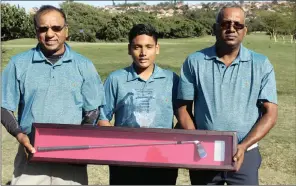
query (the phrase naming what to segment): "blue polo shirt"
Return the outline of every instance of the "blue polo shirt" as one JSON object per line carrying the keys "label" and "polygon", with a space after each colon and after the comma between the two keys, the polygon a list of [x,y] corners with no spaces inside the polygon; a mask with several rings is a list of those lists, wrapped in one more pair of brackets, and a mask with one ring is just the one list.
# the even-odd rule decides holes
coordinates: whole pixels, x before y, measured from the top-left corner
{"label": "blue polo shirt", "polygon": [[6,109],[15,112],[18,108],[18,121],[22,130],[27,133],[31,133],[31,127],[33,122],[46,123],[73,124],[80,124],[82,120],[82,110],[87,111],[97,109],[100,105],[104,104],[104,90],[100,77],[91,61],[83,56],[75,52],[65,43],[66,49],[62,58],[53,65],[46,59],[40,49],[39,45],[35,48],[12,57],[10,61],[4,70],[2,76],[2,107]]}
{"label": "blue polo shirt", "polygon": [[194,100],[194,110],[195,124],[197,129],[206,130],[229,131],[237,131],[238,137],[238,142],[242,141],[250,131],[261,115],[257,104],[263,101],[267,101],[277,104],[277,99],[275,75],[273,67],[267,57],[250,50],[241,45],[239,54],[230,66],[226,67],[223,62],[219,60],[216,53],[215,46],[210,47],[194,53],[188,56],[183,65],[181,70],[178,93],[178,99],[187,100]]}
{"label": "blue polo shirt", "polygon": [[104,84],[106,100],[106,104],[101,109],[100,120],[111,120],[115,113],[115,126],[130,127],[162,128],[172,128],[173,126],[174,109],[177,109],[174,105],[177,96],[178,76],[171,71],[162,69],[155,64],[153,73],[150,78],[146,81],[140,78],[138,74],[134,71],[133,65],[129,66],[129,67],[112,72],[107,78]]}

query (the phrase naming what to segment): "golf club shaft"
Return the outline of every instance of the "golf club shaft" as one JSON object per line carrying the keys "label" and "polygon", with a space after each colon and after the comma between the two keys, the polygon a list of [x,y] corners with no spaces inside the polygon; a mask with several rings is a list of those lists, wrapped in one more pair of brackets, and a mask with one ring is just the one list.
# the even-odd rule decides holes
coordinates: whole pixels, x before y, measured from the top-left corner
{"label": "golf club shaft", "polygon": [[86,149],[101,148],[120,147],[125,147],[142,146],[161,145],[176,144],[180,144],[195,143],[196,144],[200,142],[198,141],[173,141],[169,142],[159,142],[155,143],[139,144],[119,144],[101,145],[89,145],[71,146],[57,146],[41,147],[37,147],[37,151],[40,152],[54,151],[67,150],[81,150]]}

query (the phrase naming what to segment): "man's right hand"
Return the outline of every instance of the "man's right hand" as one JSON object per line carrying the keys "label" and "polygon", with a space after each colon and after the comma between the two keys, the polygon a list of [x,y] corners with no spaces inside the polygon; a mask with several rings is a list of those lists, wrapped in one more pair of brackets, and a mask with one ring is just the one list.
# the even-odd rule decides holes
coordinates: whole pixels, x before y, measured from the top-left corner
{"label": "man's right hand", "polygon": [[29,137],[25,134],[24,133],[21,133],[17,134],[16,138],[19,143],[25,147],[26,151],[31,153],[35,153],[36,151],[35,149],[30,143]]}

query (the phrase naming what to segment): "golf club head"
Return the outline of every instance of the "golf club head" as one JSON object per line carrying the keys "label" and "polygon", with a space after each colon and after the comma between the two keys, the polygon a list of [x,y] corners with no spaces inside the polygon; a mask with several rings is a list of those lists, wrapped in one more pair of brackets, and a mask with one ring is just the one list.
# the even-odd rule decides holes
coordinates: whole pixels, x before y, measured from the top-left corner
{"label": "golf club head", "polygon": [[204,148],[201,144],[200,142],[198,143],[196,143],[197,152],[198,152],[200,158],[202,158],[202,159],[206,157],[207,155],[207,153]]}

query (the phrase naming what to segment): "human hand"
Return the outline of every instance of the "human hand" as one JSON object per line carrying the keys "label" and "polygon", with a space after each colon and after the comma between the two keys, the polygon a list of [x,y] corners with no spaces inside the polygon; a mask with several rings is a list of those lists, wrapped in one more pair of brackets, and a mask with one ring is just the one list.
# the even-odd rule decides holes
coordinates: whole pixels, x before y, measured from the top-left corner
{"label": "human hand", "polygon": [[239,171],[242,164],[244,160],[244,154],[246,150],[246,148],[241,144],[240,143],[237,147],[237,151],[233,158],[233,160],[235,163],[235,167],[236,171]]}
{"label": "human hand", "polygon": [[24,146],[25,150],[25,152],[28,158],[28,152],[31,153],[35,153],[36,151],[34,147],[30,144],[30,141],[27,135],[23,133],[18,133],[20,134],[17,134],[16,138],[19,143]]}

